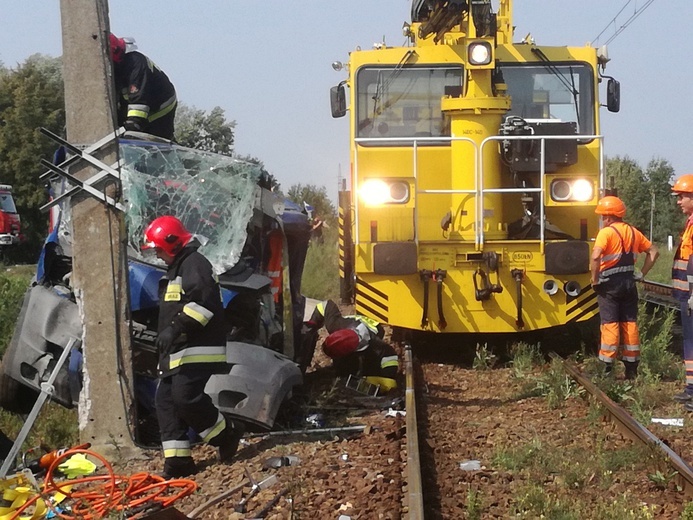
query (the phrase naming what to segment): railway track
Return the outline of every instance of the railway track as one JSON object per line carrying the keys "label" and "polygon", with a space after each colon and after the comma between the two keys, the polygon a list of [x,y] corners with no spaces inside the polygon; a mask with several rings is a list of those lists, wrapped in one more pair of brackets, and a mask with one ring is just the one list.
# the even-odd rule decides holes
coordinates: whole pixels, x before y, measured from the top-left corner
{"label": "railway track", "polygon": [[680,310],[678,301],[672,297],[672,285],[645,280],[641,283],[642,289],[640,292],[640,298],[645,301],[652,304],[665,307],[676,311]]}
{"label": "railway track", "polygon": [[[555,358],[552,370],[559,364],[567,379],[559,383],[588,399],[566,399],[555,408],[548,406],[545,398],[522,392],[523,382],[512,369],[474,370],[431,362],[417,363],[413,358],[411,348],[405,345],[407,454],[406,461],[404,503],[410,519],[513,517],[532,518],[564,508],[575,515],[560,518],[602,517],[599,512],[621,507],[624,514],[634,513],[633,518],[678,518],[686,503],[693,495],[693,468],[668,445],[669,441],[656,436],[604,393],[572,363]],[[610,420],[595,419],[595,410]],[[646,506],[653,516],[640,516]],[[424,375],[425,381],[415,379]]]}

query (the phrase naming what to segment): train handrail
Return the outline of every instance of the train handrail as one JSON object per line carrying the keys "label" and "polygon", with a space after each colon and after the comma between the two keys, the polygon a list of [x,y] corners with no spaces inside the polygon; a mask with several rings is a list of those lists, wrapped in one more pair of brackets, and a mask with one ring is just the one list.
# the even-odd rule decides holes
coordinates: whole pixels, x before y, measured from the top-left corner
{"label": "train handrail", "polygon": [[[378,138],[354,138],[354,144],[395,143],[407,144],[411,142],[413,154],[413,162],[414,192],[417,197],[421,194],[471,194],[478,198],[478,183],[479,155],[478,144],[470,138],[466,137],[382,137]],[[474,175],[475,185],[473,190],[419,190],[418,181],[418,149],[419,143],[450,143],[454,141],[469,142],[474,148]],[[358,246],[360,241],[359,236],[359,209],[358,203],[354,205],[354,247]],[[354,193],[358,194],[358,149],[354,149],[354,173],[352,189]],[[414,204],[414,241],[418,248],[419,242],[419,231],[418,204]],[[475,245],[478,250],[480,242],[479,226],[475,225]],[[475,206],[475,223],[479,223],[478,202]]]}
{"label": "train handrail", "polygon": [[[398,137],[354,138],[354,145],[373,144],[411,144],[413,157],[414,192],[417,198],[422,194],[473,194],[476,200],[474,209],[475,233],[475,249],[481,250],[485,242],[483,219],[484,211],[484,195],[488,193],[545,193],[546,157],[546,140],[576,140],[597,141],[599,153],[599,184],[598,189],[603,192],[605,185],[604,136],[599,134],[587,135],[574,135],[520,135],[516,136],[496,135],[485,138],[480,144],[468,137]],[[455,141],[469,142],[474,147],[474,190],[419,190],[418,149],[420,143],[451,143]],[[494,141],[515,141],[540,140],[540,186],[536,188],[485,188],[484,183],[484,164],[483,155],[485,146]],[[544,198],[540,196],[540,249],[543,254],[545,244],[545,209]],[[359,148],[354,147],[354,172],[352,190],[358,195],[359,183]],[[360,233],[359,206],[358,201],[354,206],[354,234],[353,243],[356,248],[360,243]],[[419,236],[418,203],[414,203],[414,242],[419,246]]]}
{"label": "train handrail", "polygon": [[[480,214],[484,215],[484,193],[502,193],[511,188],[485,188],[483,183],[484,179],[484,171],[483,156],[484,148],[489,142],[498,141],[517,141],[540,140],[540,187],[531,189],[518,189],[522,192],[538,192],[543,194],[545,190],[546,158],[546,140],[596,140],[599,144],[599,187],[602,191],[605,186],[604,155],[604,135],[583,135],[530,135],[508,136],[490,136],[484,139],[478,149],[480,156],[477,161],[479,165],[479,192],[477,196],[480,206]],[[545,243],[545,210],[544,197],[540,199],[540,252],[544,253]],[[483,224],[480,228],[480,246],[485,245]]]}

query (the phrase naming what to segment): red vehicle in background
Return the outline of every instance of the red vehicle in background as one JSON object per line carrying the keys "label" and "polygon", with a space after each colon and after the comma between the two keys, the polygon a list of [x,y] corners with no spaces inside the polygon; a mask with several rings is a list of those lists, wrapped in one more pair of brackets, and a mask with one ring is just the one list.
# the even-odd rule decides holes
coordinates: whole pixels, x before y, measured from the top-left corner
{"label": "red vehicle in background", "polygon": [[0,184],[0,247],[4,246],[13,245],[19,243],[21,236],[20,217],[17,211],[12,195],[12,188],[10,185]]}

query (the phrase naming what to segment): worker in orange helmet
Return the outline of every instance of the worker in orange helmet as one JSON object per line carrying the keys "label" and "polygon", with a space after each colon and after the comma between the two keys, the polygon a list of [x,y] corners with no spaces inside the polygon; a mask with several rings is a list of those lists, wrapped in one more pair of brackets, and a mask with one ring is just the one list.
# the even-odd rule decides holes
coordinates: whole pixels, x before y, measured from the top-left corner
{"label": "worker in orange helmet", "polygon": [[693,307],[693,264],[693,174],[685,174],[677,179],[672,188],[673,195],[677,196],[677,204],[687,218],[685,226],[681,234],[678,246],[673,260],[672,275],[673,286],[672,295],[680,302],[682,328],[683,332],[683,353],[686,377],[686,385],[684,391],[673,396],[674,400],[684,403],[686,410],[693,411],[693,319],[690,314]]}
{"label": "worker in orange helmet", "polygon": [[322,347],[325,354],[333,360],[334,367],[338,375],[343,376],[351,374],[365,378],[367,382],[379,385],[382,391],[388,391],[397,387],[396,378],[399,367],[398,357],[393,347],[382,339],[384,335],[384,328],[376,321],[363,315],[343,316],[337,304],[331,299],[318,304],[306,325],[308,329],[316,330],[324,326],[329,334],[323,343]]}
{"label": "worker in orange helmet", "polygon": [[[601,322],[601,337],[599,355],[600,360],[605,363],[606,373],[611,372],[620,348],[627,379],[636,379],[640,353],[639,331],[637,326],[638,294],[635,282],[640,281],[651,269],[659,255],[657,248],[638,229],[622,221],[627,209],[622,200],[614,196],[606,196],[599,200],[595,213],[602,216],[603,227],[596,236],[591,258],[591,283],[597,295]],[[640,273],[635,271],[636,253],[647,253]]]}
{"label": "worker in orange helmet", "polygon": [[228,372],[226,361],[226,334],[220,288],[211,264],[198,250],[200,243],[175,216],[163,216],[153,220],[145,230],[143,250],[152,250],[169,268],[162,280],[156,345],[159,357],[158,370],[159,381],[155,400],[164,456],[164,476],[168,478],[182,477],[197,472],[192,456],[188,430],[193,429],[203,441],[219,448],[219,460],[229,462],[236,453],[242,432],[239,425],[228,424],[204,390],[209,378],[216,373]]}
{"label": "worker in orange helmet", "polygon": [[177,101],[175,88],[165,73],[149,58],[136,50],[133,39],[120,38],[109,32],[110,57],[113,64],[116,92],[119,96],[118,109],[118,125],[129,131],[144,132],[170,140],[174,138],[174,123]]}

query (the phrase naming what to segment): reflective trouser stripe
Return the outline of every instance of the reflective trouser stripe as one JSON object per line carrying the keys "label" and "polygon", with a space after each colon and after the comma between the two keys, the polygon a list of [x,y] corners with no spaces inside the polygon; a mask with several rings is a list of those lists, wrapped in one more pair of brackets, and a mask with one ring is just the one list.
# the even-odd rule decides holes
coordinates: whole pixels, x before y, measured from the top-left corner
{"label": "reflective trouser stripe", "polygon": [[181,457],[191,457],[191,451],[190,442],[186,440],[177,440],[175,441],[166,441],[162,442],[162,447],[164,454],[164,458]]}
{"label": "reflective trouser stripe", "polygon": [[205,443],[209,443],[210,440],[214,438],[218,435],[224,430],[226,426],[226,422],[222,414],[219,413],[216,423],[212,427],[208,428],[201,432],[199,432],[199,435]]}
{"label": "reflective trouser stripe", "polygon": [[640,353],[639,333],[636,322],[613,322],[611,323],[604,323],[600,325],[601,337],[599,359],[608,363],[616,359],[618,350],[620,345],[622,351],[622,357],[624,361],[634,362],[639,361]]}
{"label": "reflective trouser stripe", "polygon": [[381,359],[381,368],[397,367],[399,366],[398,362],[398,358],[395,354],[394,356],[386,356]]}
{"label": "reflective trouser stripe", "polygon": [[206,347],[190,347],[170,355],[169,364],[169,369],[174,369],[181,365],[195,363],[226,363],[226,346],[208,346]]}

